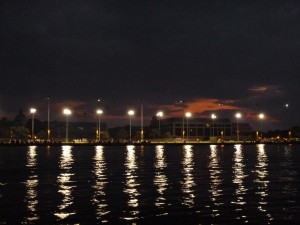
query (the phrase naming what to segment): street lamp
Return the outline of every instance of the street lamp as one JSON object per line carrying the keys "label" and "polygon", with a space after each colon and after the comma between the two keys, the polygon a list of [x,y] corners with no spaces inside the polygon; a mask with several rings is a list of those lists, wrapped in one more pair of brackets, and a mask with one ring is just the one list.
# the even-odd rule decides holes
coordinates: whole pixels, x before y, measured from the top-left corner
{"label": "street lamp", "polygon": [[[225,126],[223,120],[220,125],[221,127],[221,135],[223,141],[223,135],[225,130]],[[220,118],[223,119],[223,108],[222,108],[224,104],[223,103],[219,103],[220,109]],[[217,132],[218,134],[218,131]]]}
{"label": "street lamp", "polygon": [[163,112],[159,111],[161,112],[158,112],[156,116],[157,116],[158,121],[159,133],[160,135],[160,118],[163,117]]}
{"label": "street lamp", "polygon": [[213,133],[212,135],[214,138],[214,120],[218,117],[214,114],[211,115],[212,120],[213,124],[212,122],[213,127],[212,125],[213,129]]}
{"label": "street lamp", "polygon": [[129,118],[130,132],[129,131],[130,139],[130,143],[131,141],[131,118],[134,114],[135,112],[133,110],[129,110],[128,112]]}
{"label": "street lamp", "polygon": [[262,140],[263,135],[262,130],[262,122],[265,117],[266,116],[262,113],[261,112],[258,116],[261,121],[260,124],[260,133],[261,133],[260,137]]}
{"label": "street lamp", "polygon": [[181,99],[179,102],[181,104],[182,104],[183,109],[181,110],[183,110],[182,123],[182,139],[184,143],[184,138],[185,134],[184,129],[184,120],[185,114],[184,113],[185,109],[184,111],[185,107],[184,109],[184,103]]}
{"label": "street lamp", "polygon": [[103,112],[101,109],[98,109],[96,112],[98,116],[98,141],[100,142],[101,129],[100,128],[101,124],[100,126],[100,117]]}
{"label": "street lamp", "polygon": [[287,115],[288,129],[288,134],[289,140],[291,138],[291,134],[290,123],[290,115],[289,108],[289,104],[286,104],[285,106],[287,110]]}
{"label": "street lamp", "polygon": [[188,118],[189,118],[193,115],[189,112],[186,112],[185,115],[187,119],[187,141],[189,138],[189,129]]}
{"label": "street lamp", "polygon": [[143,125],[144,127],[143,122],[143,104],[144,100],[143,99],[139,100],[141,101],[141,135],[140,139],[142,143],[144,139],[144,134]]}
{"label": "street lamp", "polygon": [[68,116],[71,115],[72,111],[71,113],[71,110],[66,108],[66,109],[63,110],[63,114],[67,115],[66,116],[66,142],[68,142]]}
{"label": "street lamp", "polygon": [[240,133],[239,128],[238,120],[242,117],[241,113],[236,113],[235,118],[236,116],[237,122],[237,141],[239,141],[239,131]]}
{"label": "street lamp", "polygon": [[47,97],[47,101],[48,111],[47,109],[48,113],[48,124],[47,137],[49,143],[50,141],[50,97]]}
{"label": "street lamp", "polygon": [[34,140],[34,114],[36,113],[36,109],[34,108],[32,108],[31,107],[30,112],[32,115],[32,132],[31,139]]}

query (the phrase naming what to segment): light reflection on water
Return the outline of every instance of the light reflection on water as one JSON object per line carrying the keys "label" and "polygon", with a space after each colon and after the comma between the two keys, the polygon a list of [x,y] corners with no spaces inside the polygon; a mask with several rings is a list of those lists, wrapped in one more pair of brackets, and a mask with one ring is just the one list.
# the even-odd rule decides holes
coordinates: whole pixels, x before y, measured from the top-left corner
{"label": "light reflection on water", "polygon": [[212,207],[212,216],[220,216],[219,206],[223,204],[223,203],[219,201],[219,198],[222,194],[222,189],[220,188],[220,184],[222,184],[221,174],[222,170],[221,171],[219,163],[218,146],[216,145],[210,145],[210,154],[211,152],[209,159],[210,159],[208,167],[210,176],[210,191],[209,189],[210,194],[210,198],[212,202],[211,209]]}
{"label": "light reflection on water", "polygon": [[97,208],[96,209],[96,213],[97,219],[99,219],[101,223],[109,222],[104,217],[111,212],[108,210],[108,206],[106,198],[106,194],[105,189],[108,182],[108,179],[106,173],[107,168],[104,155],[104,151],[103,146],[96,146],[94,159],[93,168],[94,166],[93,172],[95,176],[95,185],[93,185],[94,192],[92,200],[93,204],[95,204]]}
{"label": "light reflection on water", "polygon": [[56,213],[54,215],[58,217],[60,219],[64,219],[70,216],[75,214],[75,210],[70,209],[73,203],[74,203],[73,190],[75,186],[73,185],[74,181],[72,179],[75,173],[71,173],[73,163],[74,163],[72,152],[72,147],[70,146],[62,146],[62,151],[60,159],[59,166],[61,173],[58,175],[57,180],[58,185],[59,183],[59,188],[58,192],[62,195],[63,198],[60,205],[58,205],[58,209]]}
{"label": "light reflection on water", "polygon": [[[285,213],[285,216],[284,214],[286,220],[294,220],[295,218],[295,212],[299,211],[300,206],[299,203],[299,199],[295,196],[299,196],[299,185],[297,187],[296,184],[299,184],[299,175],[295,170],[295,166],[293,162],[292,153],[292,145],[288,145],[284,147],[284,149],[283,156],[280,161],[280,168],[279,179],[283,186],[281,189],[282,195],[286,200],[286,203],[282,205],[282,209]],[[299,219],[299,213],[297,216],[298,216]]]}
{"label": "light reflection on water", "polygon": [[194,189],[195,183],[193,173],[194,167],[193,154],[193,150],[191,145],[184,145],[183,148],[183,154],[182,167],[183,165],[182,171],[184,178],[183,176],[183,181],[181,182],[182,186],[183,198],[183,204],[189,207],[189,208],[193,207],[195,195],[194,194]]}
{"label": "light reflection on water", "polygon": [[90,148],[64,146],[47,148],[34,146],[14,149],[0,149],[0,177],[2,183],[0,193],[0,224],[58,224],[87,224],[89,219],[96,223],[131,224],[158,223],[162,221],[166,224],[239,224],[247,223],[256,224],[299,224],[300,207],[299,202],[299,145],[286,146],[282,145],[244,145],[226,146],[223,151],[219,145],[201,146],[159,146],[147,146],[143,149],[135,146],[112,146]]}
{"label": "light reflection on water", "polygon": [[160,208],[164,208],[164,207],[166,203],[165,192],[168,186],[168,179],[166,175],[164,170],[167,166],[167,165],[165,161],[164,148],[162,145],[158,145],[155,149],[156,156],[155,165],[154,163],[155,171],[155,176],[153,181],[157,188],[157,191],[159,195],[156,199],[155,203],[156,207]]}
{"label": "light reflection on water", "polygon": [[241,144],[237,144],[235,145],[234,146],[235,150],[233,158],[233,182],[236,186],[235,192],[236,200],[231,203],[237,206],[235,207],[238,207],[234,210],[239,213],[236,214],[236,219],[241,220],[243,220],[245,224],[246,223],[248,222],[244,205],[246,205],[246,201],[245,201],[244,197],[247,193],[247,189],[244,185],[244,180],[246,176],[244,173],[244,166],[245,168],[244,161],[243,163],[244,158],[242,150],[242,146]]}
{"label": "light reflection on water", "polygon": [[27,204],[27,210],[29,214],[28,216],[23,219],[26,221],[22,222],[26,224],[32,222],[33,222],[39,219],[39,216],[38,216],[36,211],[38,202],[37,198],[37,194],[38,176],[36,173],[37,161],[36,156],[37,158],[36,146],[30,146],[28,147],[27,156],[27,162],[26,166],[28,169],[30,174],[28,178],[25,183],[26,188],[26,192],[25,201]]}
{"label": "light reflection on water", "polygon": [[122,219],[128,220],[132,220],[140,218],[139,215],[140,213],[138,209],[139,204],[138,197],[140,194],[138,191],[137,187],[140,185],[137,181],[137,174],[138,166],[136,161],[136,157],[135,146],[131,145],[127,145],[129,146],[126,146],[126,150],[125,171],[125,181],[124,190],[123,190],[128,196],[128,200],[127,204],[129,209],[125,211],[125,215]]}
{"label": "light reflection on water", "polygon": [[268,161],[267,156],[265,150],[265,146],[264,144],[260,144],[256,146],[258,151],[257,156],[257,163],[255,172],[257,173],[257,179],[254,180],[255,184],[256,182],[258,186],[258,191],[255,193],[260,197],[260,201],[258,203],[258,209],[268,218],[269,222],[273,220],[272,216],[269,213],[267,209],[268,201],[267,199],[269,190],[268,169]]}

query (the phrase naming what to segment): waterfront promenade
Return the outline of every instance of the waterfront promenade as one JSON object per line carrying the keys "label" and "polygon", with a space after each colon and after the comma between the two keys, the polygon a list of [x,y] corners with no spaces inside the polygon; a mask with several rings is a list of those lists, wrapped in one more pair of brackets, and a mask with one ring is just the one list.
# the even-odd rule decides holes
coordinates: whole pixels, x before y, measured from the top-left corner
{"label": "waterfront promenade", "polygon": [[221,142],[199,141],[183,141],[179,142],[171,141],[146,141],[142,142],[138,141],[128,142],[130,141],[120,142],[46,142],[48,141],[42,142],[34,142],[30,141],[20,142],[0,142],[0,146],[61,146],[65,145],[72,146],[124,146],[128,145],[143,146],[169,145],[171,146],[192,145],[233,145],[240,144],[245,145],[268,144],[286,145],[287,144],[300,144],[300,141],[296,139],[297,140],[286,141],[288,140],[278,141],[227,141]]}

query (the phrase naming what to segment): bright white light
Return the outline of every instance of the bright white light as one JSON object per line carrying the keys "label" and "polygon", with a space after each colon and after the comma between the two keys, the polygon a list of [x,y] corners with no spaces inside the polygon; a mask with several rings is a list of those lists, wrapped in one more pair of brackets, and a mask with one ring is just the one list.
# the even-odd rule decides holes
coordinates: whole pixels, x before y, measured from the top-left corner
{"label": "bright white light", "polygon": [[34,114],[35,112],[36,114],[36,109],[35,108],[31,108],[30,111],[30,113]]}
{"label": "bright white light", "polygon": [[163,117],[163,111],[162,113],[161,111],[157,113],[157,117]]}
{"label": "bright white light", "polygon": [[214,114],[212,114],[211,117],[212,119],[216,119],[218,117]]}
{"label": "bright white light", "polygon": [[289,104],[286,104],[285,107],[288,108],[289,106]]}
{"label": "bright white light", "polygon": [[71,115],[72,111],[71,113],[71,110],[66,108],[66,109],[63,110],[63,114],[67,115]]}
{"label": "bright white light", "polygon": [[260,113],[258,117],[260,118],[258,119],[264,119],[265,115],[262,113]]}
{"label": "bright white light", "polygon": [[192,115],[190,112],[186,112],[185,116],[187,117],[191,117]]}
{"label": "bright white light", "polygon": [[99,109],[95,112],[99,115],[103,113],[103,111]]}
{"label": "bright white light", "polygon": [[129,110],[128,113],[129,117],[130,116],[134,115],[134,111],[133,110]]}
{"label": "bright white light", "polygon": [[235,117],[239,119],[240,118],[242,117],[241,113],[236,113]]}

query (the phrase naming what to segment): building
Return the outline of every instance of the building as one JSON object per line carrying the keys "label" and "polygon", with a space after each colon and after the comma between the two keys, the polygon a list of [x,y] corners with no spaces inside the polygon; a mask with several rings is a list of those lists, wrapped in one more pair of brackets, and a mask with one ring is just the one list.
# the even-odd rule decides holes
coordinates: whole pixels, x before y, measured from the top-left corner
{"label": "building", "polygon": [[[68,122],[68,137],[70,141],[73,140],[86,140],[93,141],[97,139],[97,137],[98,123],[92,122]],[[64,140],[66,136],[66,122],[52,121],[50,122],[51,140]],[[100,137],[102,141],[104,138],[108,136],[107,129],[107,124],[103,122],[101,122],[100,127],[101,135]]]}
{"label": "building", "polygon": [[190,139],[209,140],[213,138],[222,138],[225,140],[236,140],[237,136],[237,132],[239,129],[239,140],[246,140],[251,139],[252,128],[249,123],[233,123],[228,119],[221,119],[199,118],[172,118],[160,119],[155,116],[151,119],[150,128],[153,129],[159,129],[161,134],[169,133],[172,137],[185,138],[189,137]]}
{"label": "building", "polygon": [[[20,141],[25,141],[31,139],[32,122],[32,118],[27,118],[21,110],[20,110],[13,120],[9,120],[6,118],[2,118],[0,121],[0,142],[22,140]],[[84,139],[90,141],[98,140],[98,122],[68,122],[68,136],[70,141],[73,141],[75,139],[80,140]],[[50,139],[53,141],[64,141],[66,137],[66,122],[50,121]],[[48,122],[46,121],[42,122],[38,119],[34,119],[34,130],[35,138],[41,140],[46,140],[48,137],[47,133],[48,127]],[[100,125],[101,131],[100,137],[102,141],[103,140],[109,137],[107,130],[107,124],[102,121]]]}

